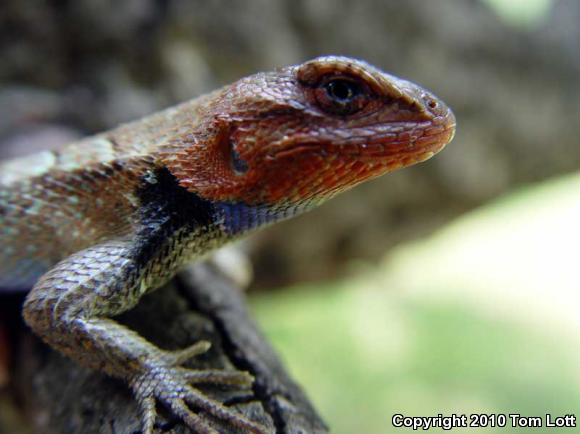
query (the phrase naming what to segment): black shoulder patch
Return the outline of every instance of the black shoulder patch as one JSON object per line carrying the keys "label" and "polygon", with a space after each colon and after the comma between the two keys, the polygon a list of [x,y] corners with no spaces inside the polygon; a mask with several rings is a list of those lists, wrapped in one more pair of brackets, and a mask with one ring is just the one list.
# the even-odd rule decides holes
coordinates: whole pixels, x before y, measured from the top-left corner
{"label": "black shoulder patch", "polygon": [[215,210],[213,204],[180,186],[176,178],[165,168],[161,168],[153,172],[143,176],[141,186],[137,193],[137,197],[141,203],[140,220],[136,243],[137,264],[141,265],[146,263],[176,231],[184,229],[194,230],[200,227],[208,227],[214,223]]}
{"label": "black shoulder patch", "polygon": [[195,227],[208,225],[213,222],[214,208],[211,202],[204,199],[180,186],[177,180],[167,168],[161,168],[143,178],[142,185],[137,194],[141,202],[142,210],[142,219],[147,220],[156,220],[170,218],[175,225],[180,226],[188,224]]}

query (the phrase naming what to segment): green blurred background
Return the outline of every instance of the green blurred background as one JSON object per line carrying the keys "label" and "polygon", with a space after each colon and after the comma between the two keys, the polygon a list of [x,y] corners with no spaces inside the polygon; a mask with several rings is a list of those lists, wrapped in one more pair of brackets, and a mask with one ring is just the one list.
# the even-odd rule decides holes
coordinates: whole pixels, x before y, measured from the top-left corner
{"label": "green blurred background", "polygon": [[[265,231],[244,245],[255,267],[249,302],[261,325],[335,433],[392,433],[391,416],[396,412],[411,416],[461,413],[580,414],[580,302],[580,142],[577,135],[580,116],[580,3],[576,0],[316,0],[244,1],[114,0],[2,0],[0,14],[0,157],[9,157],[74,140],[197,95],[248,74],[324,54],[342,54],[362,58],[382,68],[430,88],[454,109],[459,124],[456,138],[443,153],[424,164],[392,174],[351,191],[314,212]],[[488,428],[481,432],[511,432]]]}
{"label": "green blurred background", "polygon": [[[457,414],[517,414],[532,416],[577,414],[580,407],[580,335],[578,269],[580,233],[580,173],[518,191],[453,221],[425,239],[402,245],[391,251],[378,266],[355,264],[356,277],[323,284],[292,286],[274,294],[263,294],[251,301],[259,320],[297,378],[305,387],[336,433],[373,433],[394,432],[389,419],[396,413],[408,416],[429,416]],[[511,428],[508,415],[508,428],[483,428],[483,432],[521,432],[522,428]],[[533,432],[551,432],[554,428],[542,427]],[[474,428],[462,428],[457,432],[472,432]]]}

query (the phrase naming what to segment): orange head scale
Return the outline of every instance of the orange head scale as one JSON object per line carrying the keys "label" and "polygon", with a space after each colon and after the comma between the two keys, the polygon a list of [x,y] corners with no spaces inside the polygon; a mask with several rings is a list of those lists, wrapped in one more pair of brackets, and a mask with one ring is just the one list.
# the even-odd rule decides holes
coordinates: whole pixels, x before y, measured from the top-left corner
{"label": "orange head scale", "polygon": [[364,62],[344,57],[320,57],[305,63],[247,77],[212,94],[203,118],[193,132],[173,145],[164,162],[182,186],[204,199],[238,213],[253,210],[259,221],[241,225],[238,229],[247,229],[268,221],[287,217],[318,204],[340,192],[388,172],[426,160],[442,149],[454,137],[455,119],[450,109],[438,98],[419,86],[385,73]]}

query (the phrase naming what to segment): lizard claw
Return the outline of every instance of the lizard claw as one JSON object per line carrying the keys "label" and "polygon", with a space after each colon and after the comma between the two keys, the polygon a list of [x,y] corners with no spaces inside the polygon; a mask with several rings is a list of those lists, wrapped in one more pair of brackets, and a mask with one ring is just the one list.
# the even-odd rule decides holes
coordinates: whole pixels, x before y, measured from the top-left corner
{"label": "lizard claw", "polygon": [[243,386],[252,385],[253,377],[246,372],[209,370],[195,370],[184,368],[179,366],[194,356],[209,350],[209,342],[202,341],[183,350],[165,353],[163,357],[149,364],[148,370],[137,375],[131,379],[129,383],[139,403],[143,429],[143,434],[152,434],[157,414],[156,407],[156,402],[163,404],[198,434],[220,434],[217,430],[213,428],[189,407],[192,406],[247,432],[258,434],[267,434],[271,432],[268,428],[251,420],[211,398],[205,395],[190,384],[208,383],[213,384]]}

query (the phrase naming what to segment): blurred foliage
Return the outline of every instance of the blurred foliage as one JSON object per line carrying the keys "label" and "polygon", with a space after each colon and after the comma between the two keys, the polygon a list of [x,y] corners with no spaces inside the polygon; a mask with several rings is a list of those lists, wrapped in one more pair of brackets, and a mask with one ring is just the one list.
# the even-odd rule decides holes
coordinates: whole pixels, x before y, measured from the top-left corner
{"label": "blurred foliage", "polygon": [[507,22],[516,26],[527,27],[536,26],[546,19],[553,4],[553,0],[484,0],[497,12],[499,16]]}
{"label": "blurred foliage", "polygon": [[[580,298],[577,275],[578,246],[580,242],[580,173],[522,190],[461,218],[429,238],[395,249],[378,269],[365,269],[359,278],[321,285],[307,285],[290,288],[282,292],[257,296],[252,301],[255,313],[296,377],[304,386],[335,433],[369,432],[376,433],[393,432],[391,417],[396,413],[414,416],[484,413],[518,413],[528,416],[563,415],[577,412],[580,407],[580,321],[577,314]],[[522,432],[515,428],[485,428],[486,433]],[[534,432],[553,432],[545,427]]]}

